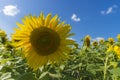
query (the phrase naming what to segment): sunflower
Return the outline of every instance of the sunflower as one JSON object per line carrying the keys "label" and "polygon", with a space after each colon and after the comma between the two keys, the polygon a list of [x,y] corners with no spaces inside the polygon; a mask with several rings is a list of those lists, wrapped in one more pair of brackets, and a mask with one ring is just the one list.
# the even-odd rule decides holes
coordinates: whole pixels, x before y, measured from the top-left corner
{"label": "sunflower", "polygon": [[19,48],[23,48],[23,52],[24,56],[25,57],[30,68],[34,69],[32,70],[37,70],[38,68],[47,64],[48,63],[52,63],[50,64],[57,63],[66,59],[67,57],[68,59],[68,52],[69,54],[71,50],[71,46],[74,45],[75,41],[69,38],[69,37],[73,35],[73,33],[70,33],[71,27],[69,24],[65,24],[64,22],[60,22],[60,18],[59,20],[58,15],[55,15],[53,18],[51,13],[49,13],[45,18],[43,13],[41,13],[38,17],[30,15],[29,16],[25,16],[22,20],[23,23],[22,24],[17,22],[16,25],[17,23],[18,28],[15,28],[15,33],[12,34],[12,38],[14,42],[15,40],[17,44],[16,47]]}
{"label": "sunflower", "polygon": [[4,30],[0,30],[0,36],[2,37],[6,37],[6,32]]}
{"label": "sunflower", "polygon": [[120,57],[120,47],[118,46],[114,46],[114,50],[115,52],[118,56],[119,59]]}
{"label": "sunflower", "polygon": [[85,40],[84,41],[86,46],[89,47],[90,47],[90,42],[91,38],[88,34],[86,37],[85,35]]}
{"label": "sunflower", "polygon": [[105,44],[103,43],[105,42],[103,38],[99,40],[100,45],[101,44]]}
{"label": "sunflower", "polygon": [[112,38],[108,38],[108,41],[110,45],[113,45],[114,43],[114,39]]}
{"label": "sunflower", "polygon": [[91,44],[95,47],[99,46],[98,45],[98,42],[96,41],[95,41]]}

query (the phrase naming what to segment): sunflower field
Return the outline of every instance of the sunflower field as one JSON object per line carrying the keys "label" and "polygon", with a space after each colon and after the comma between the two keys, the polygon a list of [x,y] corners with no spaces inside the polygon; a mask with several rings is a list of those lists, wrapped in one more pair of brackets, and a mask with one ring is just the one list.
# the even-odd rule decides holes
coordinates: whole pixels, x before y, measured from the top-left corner
{"label": "sunflower field", "polygon": [[16,25],[17,23],[18,28],[14,28],[15,32],[11,34],[11,39],[8,39],[8,37],[5,31],[0,29],[0,80],[120,80],[120,34],[117,35],[115,39],[111,37],[107,39],[93,40],[91,36],[87,35],[81,39],[80,43],[79,43],[69,37],[74,36],[74,33],[71,33],[71,26],[63,21],[63,22],[58,18],[58,14],[52,17],[52,14],[48,14],[46,17],[42,12],[38,17],[36,16],[31,16],[33,15],[26,16],[22,19],[22,23],[17,22]]}

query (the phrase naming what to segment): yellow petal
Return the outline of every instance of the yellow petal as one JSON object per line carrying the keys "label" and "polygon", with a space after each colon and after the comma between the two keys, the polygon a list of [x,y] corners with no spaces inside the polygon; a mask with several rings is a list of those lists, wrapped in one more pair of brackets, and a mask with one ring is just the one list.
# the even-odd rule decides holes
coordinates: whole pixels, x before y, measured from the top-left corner
{"label": "yellow petal", "polygon": [[53,28],[54,28],[56,23],[57,25],[59,21],[58,19],[57,21],[58,15],[55,15],[51,20],[50,23],[50,27]]}
{"label": "yellow petal", "polygon": [[48,26],[52,16],[51,14],[48,14],[45,21],[45,26]]}

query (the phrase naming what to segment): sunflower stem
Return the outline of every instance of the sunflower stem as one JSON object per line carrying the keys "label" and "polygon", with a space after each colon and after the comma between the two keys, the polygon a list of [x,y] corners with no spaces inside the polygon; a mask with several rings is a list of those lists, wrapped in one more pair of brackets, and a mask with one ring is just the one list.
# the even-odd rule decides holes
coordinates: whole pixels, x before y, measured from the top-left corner
{"label": "sunflower stem", "polygon": [[103,80],[107,80],[107,67],[108,59],[108,55],[105,60],[104,67],[104,71]]}

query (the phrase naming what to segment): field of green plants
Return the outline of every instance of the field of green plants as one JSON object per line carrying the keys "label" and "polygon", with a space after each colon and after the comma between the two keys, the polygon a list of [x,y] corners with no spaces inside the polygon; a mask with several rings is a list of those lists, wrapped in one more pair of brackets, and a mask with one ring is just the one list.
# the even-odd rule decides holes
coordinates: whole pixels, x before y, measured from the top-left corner
{"label": "field of green plants", "polygon": [[41,67],[37,70],[33,70],[27,65],[26,60],[21,54],[23,53],[22,48],[17,48],[13,46],[14,42],[13,42],[7,38],[6,32],[2,30],[0,30],[0,80],[120,80],[120,35],[116,36],[116,38],[108,38],[106,41],[105,39],[95,40],[92,39],[92,36],[87,35],[83,38],[81,40],[82,45],[79,45],[80,43],[75,42],[74,46],[69,54],[69,58],[66,60],[57,64],[48,64]]}

